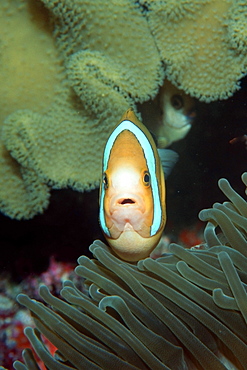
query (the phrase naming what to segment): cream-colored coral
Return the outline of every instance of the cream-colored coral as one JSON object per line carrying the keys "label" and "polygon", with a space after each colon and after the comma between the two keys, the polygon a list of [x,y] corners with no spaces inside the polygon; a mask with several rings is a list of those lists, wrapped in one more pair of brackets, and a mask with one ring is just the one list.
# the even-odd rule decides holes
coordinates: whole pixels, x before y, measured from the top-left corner
{"label": "cream-colored coral", "polygon": [[0,59],[1,63],[0,84],[0,98],[1,104],[0,117],[1,123],[7,115],[18,109],[32,109],[39,112],[44,112],[51,103],[53,99],[56,88],[61,79],[58,73],[61,68],[61,60],[58,55],[52,35],[52,30],[47,9],[39,1],[27,0],[6,0],[0,2]]}
{"label": "cream-colored coral", "polygon": [[54,188],[61,188],[69,186],[77,190],[93,189],[97,185],[101,169],[101,150],[106,140],[111,122],[111,120],[102,120],[96,119],[92,116],[85,116],[85,112],[74,96],[67,94],[61,89],[57,102],[43,115],[27,110],[20,110],[12,114],[6,119],[3,134],[4,140],[11,153],[24,168],[32,168],[38,175],[40,180],[48,184]]}
{"label": "cream-colored coral", "polygon": [[247,5],[245,0],[238,0],[240,1],[236,1],[231,9],[231,17],[228,22],[228,39],[230,44],[232,45],[233,49],[239,50],[241,52],[245,52],[246,55],[247,43]]}
{"label": "cream-colored coral", "polygon": [[105,110],[107,96],[104,95],[116,91],[125,97],[130,97],[132,101],[143,101],[155,95],[164,77],[159,54],[145,18],[142,14],[139,5],[131,0],[106,1],[102,0],[93,1],[87,0],[63,0],[59,2],[54,0],[41,0],[53,14],[55,22],[55,35],[58,48],[65,59],[69,77],[73,88],[90,110],[102,114]]}
{"label": "cream-colored coral", "polygon": [[48,206],[50,193],[49,192],[49,188],[43,181],[42,183],[36,173],[31,169],[22,168],[10,155],[2,143],[0,143],[0,205],[1,211],[13,218],[19,219],[25,217],[29,218],[38,213],[42,213],[44,209]]}
{"label": "cream-colored coral", "polygon": [[166,73],[169,80],[187,93],[206,102],[219,99],[225,99],[232,95],[239,87],[239,81],[246,73],[247,62],[246,31],[247,6],[246,1],[232,0],[196,0],[189,2],[185,0],[165,1],[143,0],[148,8],[147,16],[151,30],[156,41],[162,58],[166,65]]}
{"label": "cream-colored coral", "polygon": [[[56,188],[71,187],[77,190],[91,189],[97,186],[100,178],[102,153],[108,135],[123,113],[129,106],[155,95],[163,79],[163,74],[159,54],[149,30],[146,19],[142,15],[140,9],[129,0],[115,1],[43,1],[46,7],[51,11],[50,16],[54,24],[53,36],[57,47],[54,47],[48,24],[45,24],[37,30],[45,41],[35,50],[36,43],[29,42],[40,17],[31,16],[30,8],[34,5],[34,1],[14,0],[21,6],[24,19],[30,19],[23,36],[21,25],[16,36],[18,20],[16,11],[10,16],[12,37],[16,41],[7,43],[9,57],[20,79],[14,77],[10,91],[22,89],[22,94],[14,97],[8,103],[12,109],[6,112],[2,134],[3,143],[12,157],[8,158],[10,182],[7,175],[6,183],[0,182],[2,211],[12,217],[25,218],[32,217],[35,209],[41,210],[48,205],[47,192],[45,197],[42,191],[36,193],[36,197],[32,198],[33,203],[27,203],[27,197],[18,195],[15,203],[11,202],[3,203],[12,193],[19,194],[19,189],[29,189],[34,183],[37,190],[42,186]],[[24,48],[23,57],[27,56],[26,63],[20,62],[20,53],[15,51],[15,47]],[[12,162],[17,168],[19,177],[13,174]],[[12,3],[3,10],[12,13]],[[1,164],[4,173],[6,161]],[[11,93],[6,85],[7,95]],[[30,68],[30,77],[25,76],[28,72]],[[46,63],[42,68],[43,57]],[[52,71],[50,80],[48,71]]]}
{"label": "cream-colored coral", "polygon": [[[41,3],[28,0],[8,0],[0,2],[0,60],[1,64],[0,83],[0,100],[1,104],[0,115],[0,128],[5,118],[11,113],[20,108],[31,108],[37,112],[44,112],[46,108],[53,100],[56,88],[60,80],[61,61],[56,50],[52,36],[52,31],[48,17],[48,12]],[[32,168],[27,169],[20,166],[7,150],[2,141],[2,135],[0,135],[0,210],[14,218],[31,217],[48,206],[49,188],[38,176]]]}
{"label": "cream-colored coral", "polygon": [[[1,133],[0,186],[0,209],[11,217],[28,218],[41,211],[48,205],[49,187],[58,188],[71,187],[80,191],[93,188],[99,183],[101,168],[101,157],[106,140],[112,128],[127,108],[154,98],[163,81],[166,73],[169,80],[190,94],[206,101],[228,97],[238,88],[238,81],[246,71],[246,30],[244,26],[246,6],[243,0],[177,1],[160,1],[142,0],[145,5],[142,9],[139,3],[132,0],[8,0],[0,2],[0,54],[2,69],[0,78],[1,118],[0,124],[3,128]],[[168,137],[167,131],[158,130],[158,135],[162,136],[162,147],[174,139],[175,128],[173,123],[172,134]],[[164,71],[161,59],[167,64]],[[174,140],[181,138],[181,130]]]}

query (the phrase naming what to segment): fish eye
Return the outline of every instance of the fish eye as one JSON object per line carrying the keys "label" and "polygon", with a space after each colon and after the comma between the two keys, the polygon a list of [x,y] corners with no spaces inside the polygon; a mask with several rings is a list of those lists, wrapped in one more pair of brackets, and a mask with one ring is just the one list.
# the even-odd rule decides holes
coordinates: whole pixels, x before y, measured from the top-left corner
{"label": "fish eye", "polygon": [[149,186],[150,184],[150,175],[148,171],[145,171],[143,177],[143,182],[145,186]]}
{"label": "fish eye", "polygon": [[184,106],[184,102],[182,96],[181,96],[177,94],[175,96],[174,94],[171,98],[171,104],[173,107],[173,108],[177,110],[182,108]]}
{"label": "fish eye", "polygon": [[102,179],[104,186],[105,189],[107,189],[109,185],[107,174],[104,172],[103,175],[103,179]]}

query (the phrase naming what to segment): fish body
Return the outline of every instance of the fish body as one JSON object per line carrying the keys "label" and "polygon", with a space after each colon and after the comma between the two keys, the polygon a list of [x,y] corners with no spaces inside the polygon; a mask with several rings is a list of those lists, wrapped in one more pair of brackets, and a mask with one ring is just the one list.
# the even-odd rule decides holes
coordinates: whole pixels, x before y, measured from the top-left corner
{"label": "fish body", "polygon": [[100,194],[100,211],[99,218],[101,227],[105,237],[114,252],[121,258],[128,261],[137,261],[148,256],[158,243],[162,234],[166,221],[165,194],[165,185],[164,174],[159,155],[154,141],[152,136],[148,130],[137,118],[132,109],[128,109],[125,113],[119,123],[113,130],[106,144],[103,157],[103,171]]}

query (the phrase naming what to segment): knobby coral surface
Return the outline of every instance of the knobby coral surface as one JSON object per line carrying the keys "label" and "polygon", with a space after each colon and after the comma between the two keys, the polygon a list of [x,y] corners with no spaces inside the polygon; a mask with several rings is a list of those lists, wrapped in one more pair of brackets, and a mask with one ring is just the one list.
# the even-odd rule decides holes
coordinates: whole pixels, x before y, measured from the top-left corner
{"label": "knobby coral surface", "polygon": [[[238,81],[246,72],[246,6],[244,1],[230,0],[191,1],[144,1],[122,0],[117,1],[61,0],[8,0],[0,3],[0,18],[1,40],[0,45],[1,61],[0,92],[2,107],[0,116],[2,129],[0,141],[0,209],[7,215],[17,218],[29,218],[48,207],[50,187],[61,188],[69,186],[80,191],[96,187],[100,179],[101,157],[106,138],[123,113],[128,107],[154,98],[165,77],[190,94],[202,100],[208,101],[229,96],[239,87]],[[162,142],[170,142],[170,138],[162,138]]]}
{"label": "knobby coral surface", "polygon": [[[70,281],[66,281],[61,292],[63,300],[52,296],[44,285],[40,289],[40,294],[47,306],[22,294],[18,296],[18,301],[31,310],[37,329],[26,328],[25,332],[37,354],[49,369],[107,369],[116,367],[122,369],[247,369],[247,294],[246,290],[247,278],[247,203],[231,187],[227,180],[221,179],[218,186],[230,200],[222,204],[216,203],[213,208],[201,211],[200,218],[208,221],[205,231],[206,243],[189,250],[175,244],[170,244],[170,252],[155,260],[149,258],[139,261],[136,265],[125,262],[114,256],[110,250],[101,241],[96,241],[89,247],[96,259],[90,259],[82,255],[78,261],[77,274],[83,277],[88,288],[88,295],[81,292]],[[26,349],[23,355],[25,366],[19,362],[14,363],[15,370],[36,370],[37,366],[31,351]],[[58,349],[54,358],[45,348],[39,333],[43,333]],[[247,186],[247,172],[241,177]]]}
{"label": "knobby coral surface", "polygon": [[[0,28],[1,32],[0,43],[0,58],[1,62],[0,85],[0,98],[1,102],[0,121],[0,127],[2,128],[4,120],[7,116],[18,109],[33,109],[38,113],[44,112],[54,98],[56,88],[61,79],[59,75],[61,61],[59,57],[52,38],[52,28],[49,23],[48,13],[42,4],[29,0],[9,0],[0,2]],[[6,148],[3,142],[3,134],[0,138],[0,207],[2,211],[13,217],[22,217],[26,215],[32,216],[48,205],[49,191],[47,186],[38,176],[32,168],[26,169],[17,162]]]}
{"label": "knobby coral surface", "polygon": [[[80,191],[96,187],[99,181],[103,148],[110,131],[128,107],[154,96],[162,83],[164,75],[158,51],[145,19],[137,5],[130,0],[112,1],[43,1],[43,5],[39,3],[39,12],[32,11],[37,1],[14,0],[2,5],[3,35],[8,34],[1,45],[2,49],[4,67],[3,76],[10,84],[4,84],[3,94],[8,106],[3,114],[5,119],[2,132],[1,181],[0,205],[2,211],[12,217],[21,218],[28,218],[43,210],[48,205],[49,187],[60,188],[70,186]],[[53,23],[53,36],[49,21]],[[28,23],[22,24],[22,19]],[[11,60],[9,66],[7,60]]]}
{"label": "knobby coral surface", "polygon": [[232,95],[239,87],[239,79],[246,74],[247,58],[247,35],[246,26],[247,8],[246,1],[240,0],[195,0],[190,2],[183,0],[167,1],[163,0],[159,1],[141,0],[148,8],[148,20],[162,58],[166,65],[166,73],[169,80],[187,93],[202,100],[207,102],[219,99],[225,99]]}

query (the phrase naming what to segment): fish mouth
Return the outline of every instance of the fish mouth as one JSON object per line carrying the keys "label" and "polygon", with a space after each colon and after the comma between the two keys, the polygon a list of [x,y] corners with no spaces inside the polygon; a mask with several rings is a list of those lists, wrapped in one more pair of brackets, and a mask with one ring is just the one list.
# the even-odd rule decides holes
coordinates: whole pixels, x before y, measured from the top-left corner
{"label": "fish mouth", "polygon": [[151,206],[146,204],[145,200],[141,194],[132,192],[121,192],[123,193],[114,194],[109,200],[109,204],[105,213],[106,224],[112,239],[117,239],[122,233],[129,232],[135,232],[144,237],[148,237],[150,234],[150,223],[152,223],[153,211]]}
{"label": "fish mouth", "polygon": [[121,213],[121,209],[126,209],[126,213],[128,208],[129,209],[133,209],[131,210],[138,209],[142,214],[145,210],[145,204],[142,197],[138,194],[126,193],[124,194],[120,194],[116,195],[111,199],[110,204],[110,212],[111,214],[115,212],[116,211]]}
{"label": "fish mouth", "polygon": [[122,232],[131,231],[136,232],[145,236],[149,235],[150,226],[146,226],[147,211],[145,203],[141,195],[137,194],[129,193],[124,193],[113,196],[110,202],[109,212],[106,216],[107,222],[107,226],[111,234],[112,239],[117,239]]}
{"label": "fish mouth", "polygon": [[128,205],[135,204],[136,202],[136,201],[130,198],[122,198],[124,199],[119,199],[117,203],[121,205]]}
{"label": "fish mouth", "polygon": [[177,114],[175,116],[167,117],[167,119],[164,124],[163,120],[161,120],[161,125],[165,127],[166,128],[167,127],[171,129],[180,130],[193,126],[192,125],[196,116],[196,114],[194,110],[193,110],[191,111],[190,111],[186,114],[181,113],[177,112]]}
{"label": "fish mouth", "polygon": [[188,117],[186,122],[181,123],[183,124],[169,123],[167,121],[166,126],[176,130],[180,130],[188,127],[191,127],[193,120],[193,119]]}

